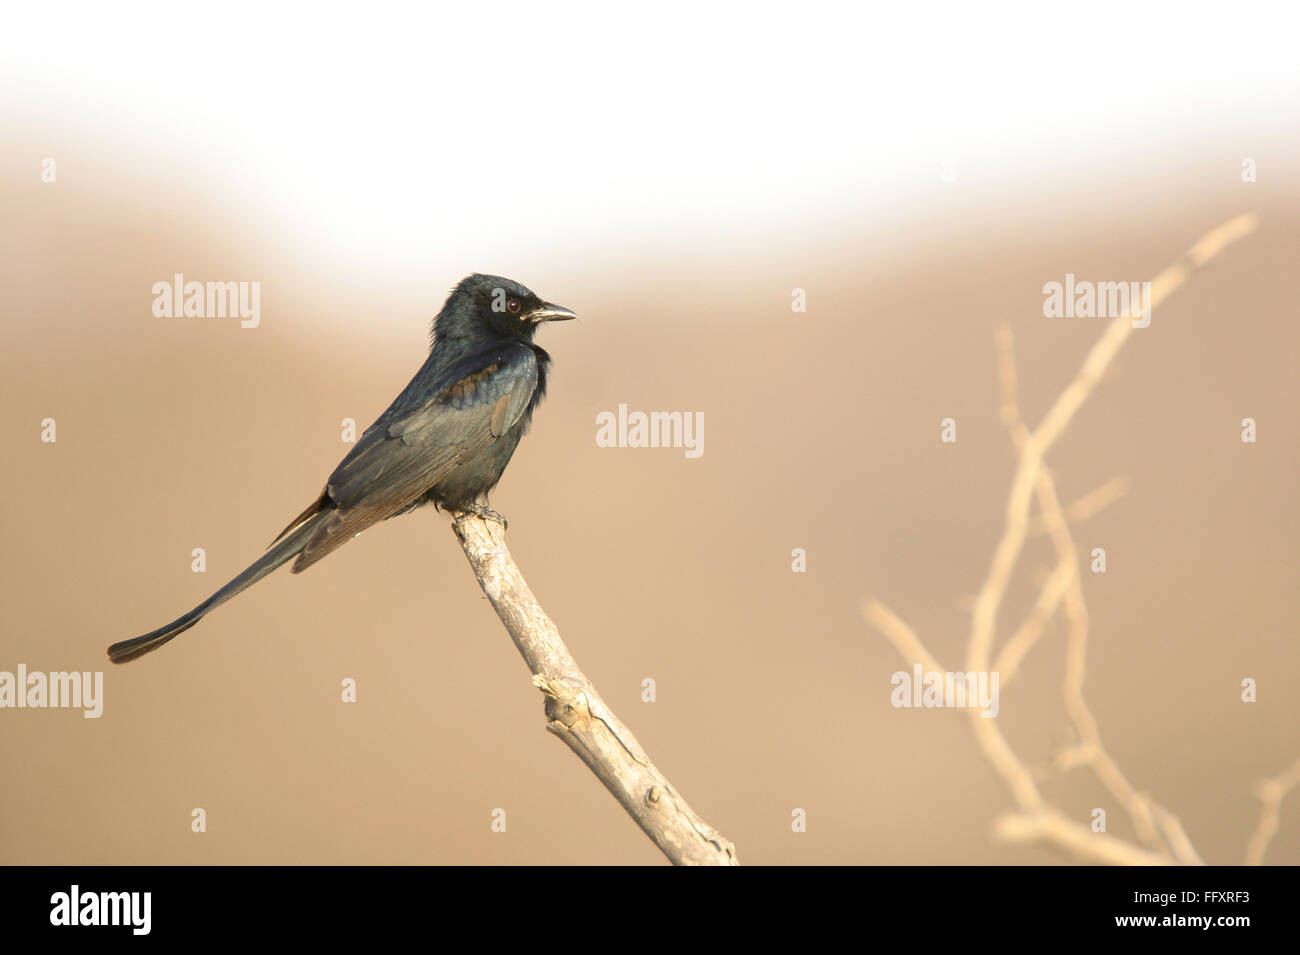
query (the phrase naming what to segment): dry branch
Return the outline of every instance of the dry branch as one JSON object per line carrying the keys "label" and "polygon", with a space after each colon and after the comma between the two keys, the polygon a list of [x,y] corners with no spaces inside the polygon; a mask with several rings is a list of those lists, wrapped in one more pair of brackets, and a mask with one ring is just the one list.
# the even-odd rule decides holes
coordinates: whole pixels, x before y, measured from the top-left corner
{"label": "dry branch", "polygon": [[561,638],[557,628],[538,603],[508,551],[500,524],[469,515],[458,515],[451,525],[481,586],[534,676],[533,682],[544,694],[548,730],[560,738],[579,756],[673,864],[738,865],[734,845],[696,815],[664,775],[655,767],[630,731],[614,714],[579,668]]}
{"label": "dry branch", "polygon": [[1257,786],[1257,793],[1262,803],[1260,819],[1247,847],[1245,865],[1262,865],[1269,844],[1278,829],[1280,805],[1285,796],[1300,783],[1300,758],[1279,776],[1261,781]]}
{"label": "dry branch", "polygon": [[[1017,756],[995,720],[983,718],[976,708],[967,710],[978,747],[1008,788],[1019,810],[998,820],[995,835],[1014,842],[1042,841],[1092,861],[1115,864],[1201,864],[1201,860],[1177,817],[1131,785],[1102,743],[1100,732],[1083,693],[1088,629],[1088,618],[1070,523],[1091,515],[1122,495],[1127,485],[1116,481],[1064,510],[1043,459],[1098,383],[1134,327],[1130,313],[1112,319],[1076,373],[1037,428],[1029,430],[1020,418],[1010,328],[1001,326],[997,335],[1002,417],[1018,453],[1018,465],[1006,507],[1004,528],[984,583],[974,605],[965,670],[979,672],[998,670],[1005,686],[1041,636],[1048,621],[1063,607],[1067,628],[1064,703],[1078,741],[1058,756],[1057,769],[1087,766],[1128,814],[1145,847],[1105,833],[1098,833],[1045,802],[1031,769]],[[1057,553],[1057,566],[1044,583],[1029,618],[1015,631],[993,663],[993,648],[1000,609],[1027,535],[1034,532],[1048,533]],[[1153,280],[1145,317],[1222,249],[1256,229],[1256,216],[1242,214],[1206,234],[1185,255]],[[883,633],[906,661],[942,675],[944,670],[913,630],[881,602],[869,599],[863,611],[865,619]],[[1276,829],[1278,807],[1285,794],[1300,781],[1299,763],[1282,776],[1261,785],[1262,815],[1246,859],[1258,863]],[[1031,524],[1029,507],[1036,497],[1042,516]]]}

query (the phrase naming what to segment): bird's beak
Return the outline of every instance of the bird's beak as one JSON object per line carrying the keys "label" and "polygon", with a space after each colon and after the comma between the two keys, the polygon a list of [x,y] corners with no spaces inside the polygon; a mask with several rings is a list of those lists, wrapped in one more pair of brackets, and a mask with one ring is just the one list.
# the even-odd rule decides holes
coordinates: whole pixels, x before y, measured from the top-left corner
{"label": "bird's beak", "polygon": [[543,303],[541,306],[531,311],[528,316],[531,321],[535,323],[554,321],[574,320],[578,317],[574,312],[567,308],[549,303]]}

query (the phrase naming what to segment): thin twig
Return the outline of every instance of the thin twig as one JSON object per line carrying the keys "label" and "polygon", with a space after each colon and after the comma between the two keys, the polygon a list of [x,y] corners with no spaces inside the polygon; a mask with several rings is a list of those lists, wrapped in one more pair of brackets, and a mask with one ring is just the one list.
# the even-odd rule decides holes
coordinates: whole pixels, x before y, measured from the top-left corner
{"label": "thin twig", "polygon": [[458,515],[452,526],[480,585],[534,676],[533,683],[544,693],[548,730],[560,738],[581,758],[643,830],[674,864],[738,865],[734,845],[695,814],[663,774],[653,764],[630,731],[621,723],[579,668],[561,638],[557,628],[538,603],[508,551],[501,525],[468,515]]}
{"label": "thin twig", "polygon": [[1300,758],[1286,770],[1272,779],[1264,780],[1257,784],[1257,794],[1262,803],[1260,817],[1255,831],[1250,838],[1245,857],[1245,865],[1262,865],[1268,846],[1278,829],[1280,804],[1287,794],[1300,784]]}
{"label": "thin twig", "polygon": [[1053,843],[1081,857],[1105,864],[1134,866],[1165,865],[1171,860],[1165,855],[1136,846],[1127,841],[1104,832],[1094,832],[1090,827],[1068,817],[1053,807],[1048,807],[1036,813],[1007,814],[996,821],[994,833],[996,837],[1006,842],[1023,843],[1042,841]]}
{"label": "thin twig", "polygon": [[[1125,477],[1117,477],[1091,492],[1076,500],[1063,509],[1064,515],[1070,525],[1080,524],[1111,505],[1128,493],[1131,488],[1132,481]],[[1030,523],[1030,535],[1041,535],[1049,531],[1041,515]]]}

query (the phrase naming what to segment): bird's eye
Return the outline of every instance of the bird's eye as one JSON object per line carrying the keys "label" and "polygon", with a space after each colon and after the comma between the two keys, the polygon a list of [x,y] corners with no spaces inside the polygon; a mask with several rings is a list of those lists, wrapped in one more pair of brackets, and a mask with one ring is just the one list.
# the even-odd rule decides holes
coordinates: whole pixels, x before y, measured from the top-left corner
{"label": "bird's eye", "polygon": [[521,309],[521,306],[519,301],[515,299],[509,299],[507,303],[507,308],[510,313],[515,314],[519,313]]}

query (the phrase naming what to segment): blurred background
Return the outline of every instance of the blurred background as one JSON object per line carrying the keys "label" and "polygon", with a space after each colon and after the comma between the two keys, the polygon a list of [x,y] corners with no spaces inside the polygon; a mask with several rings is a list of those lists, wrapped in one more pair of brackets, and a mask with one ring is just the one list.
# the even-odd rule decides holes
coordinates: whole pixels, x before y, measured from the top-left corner
{"label": "blurred background", "polygon": [[[890,675],[907,666],[860,614],[871,595],[908,620],[939,659],[955,669],[999,533],[1015,460],[999,416],[993,329],[1005,320],[1015,334],[1023,416],[1037,424],[1105,324],[1042,316],[1045,282],[1148,280],[1222,220],[1254,211],[1261,226],[1190,281],[1136,333],[1048,459],[1065,503],[1123,476],[1130,493],[1074,530],[1081,554],[1105,547],[1108,572],[1083,574],[1091,629],[1086,691],[1107,746],[1134,785],[1176,812],[1207,862],[1239,863],[1260,811],[1252,786],[1300,756],[1296,259],[1300,249],[1300,90],[1294,6],[1132,8],[1091,4],[1073,11],[661,6],[638,15],[595,5],[270,10],[45,5],[13,11],[0,42],[3,489],[0,499],[0,670],[104,671],[103,717],[66,709],[0,709],[0,863],[661,863],[664,859],[574,756],[545,732],[540,697],[441,516],[430,509],[375,527],[300,577],[277,572],[155,655],[111,668],[104,647],[173,620],[238,572],[312,499],[345,451],[341,420],[373,421],[425,358],[428,324],[454,283],[472,270],[508,275],[582,316],[538,336],[555,360],[549,395],[494,497],[518,563],[590,678],[695,810],[735,843],[742,863],[1059,863],[1068,856],[993,841],[993,821],[1013,803],[954,712],[892,708]],[[1000,704],[1002,727],[1051,800],[1081,822],[1102,806],[1117,836],[1133,830],[1092,776],[1046,769],[1071,736],[1061,702],[1064,631],[1058,618]],[[596,415],[619,408],[704,413],[704,451],[596,447]],[[152,284],[185,279],[261,283],[261,321],[154,317]],[[1025,617],[1055,557],[1041,536],[1029,542],[1000,620],[999,642]],[[1266,861],[1300,864],[1300,795],[1291,794]],[[1240,441],[1244,417],[1258,421],[1258,443]],[[940,443],[940,420],[952,417],[959,441]],[[1258,702],[1240,701],[1244,678],[1258,681]]]}

